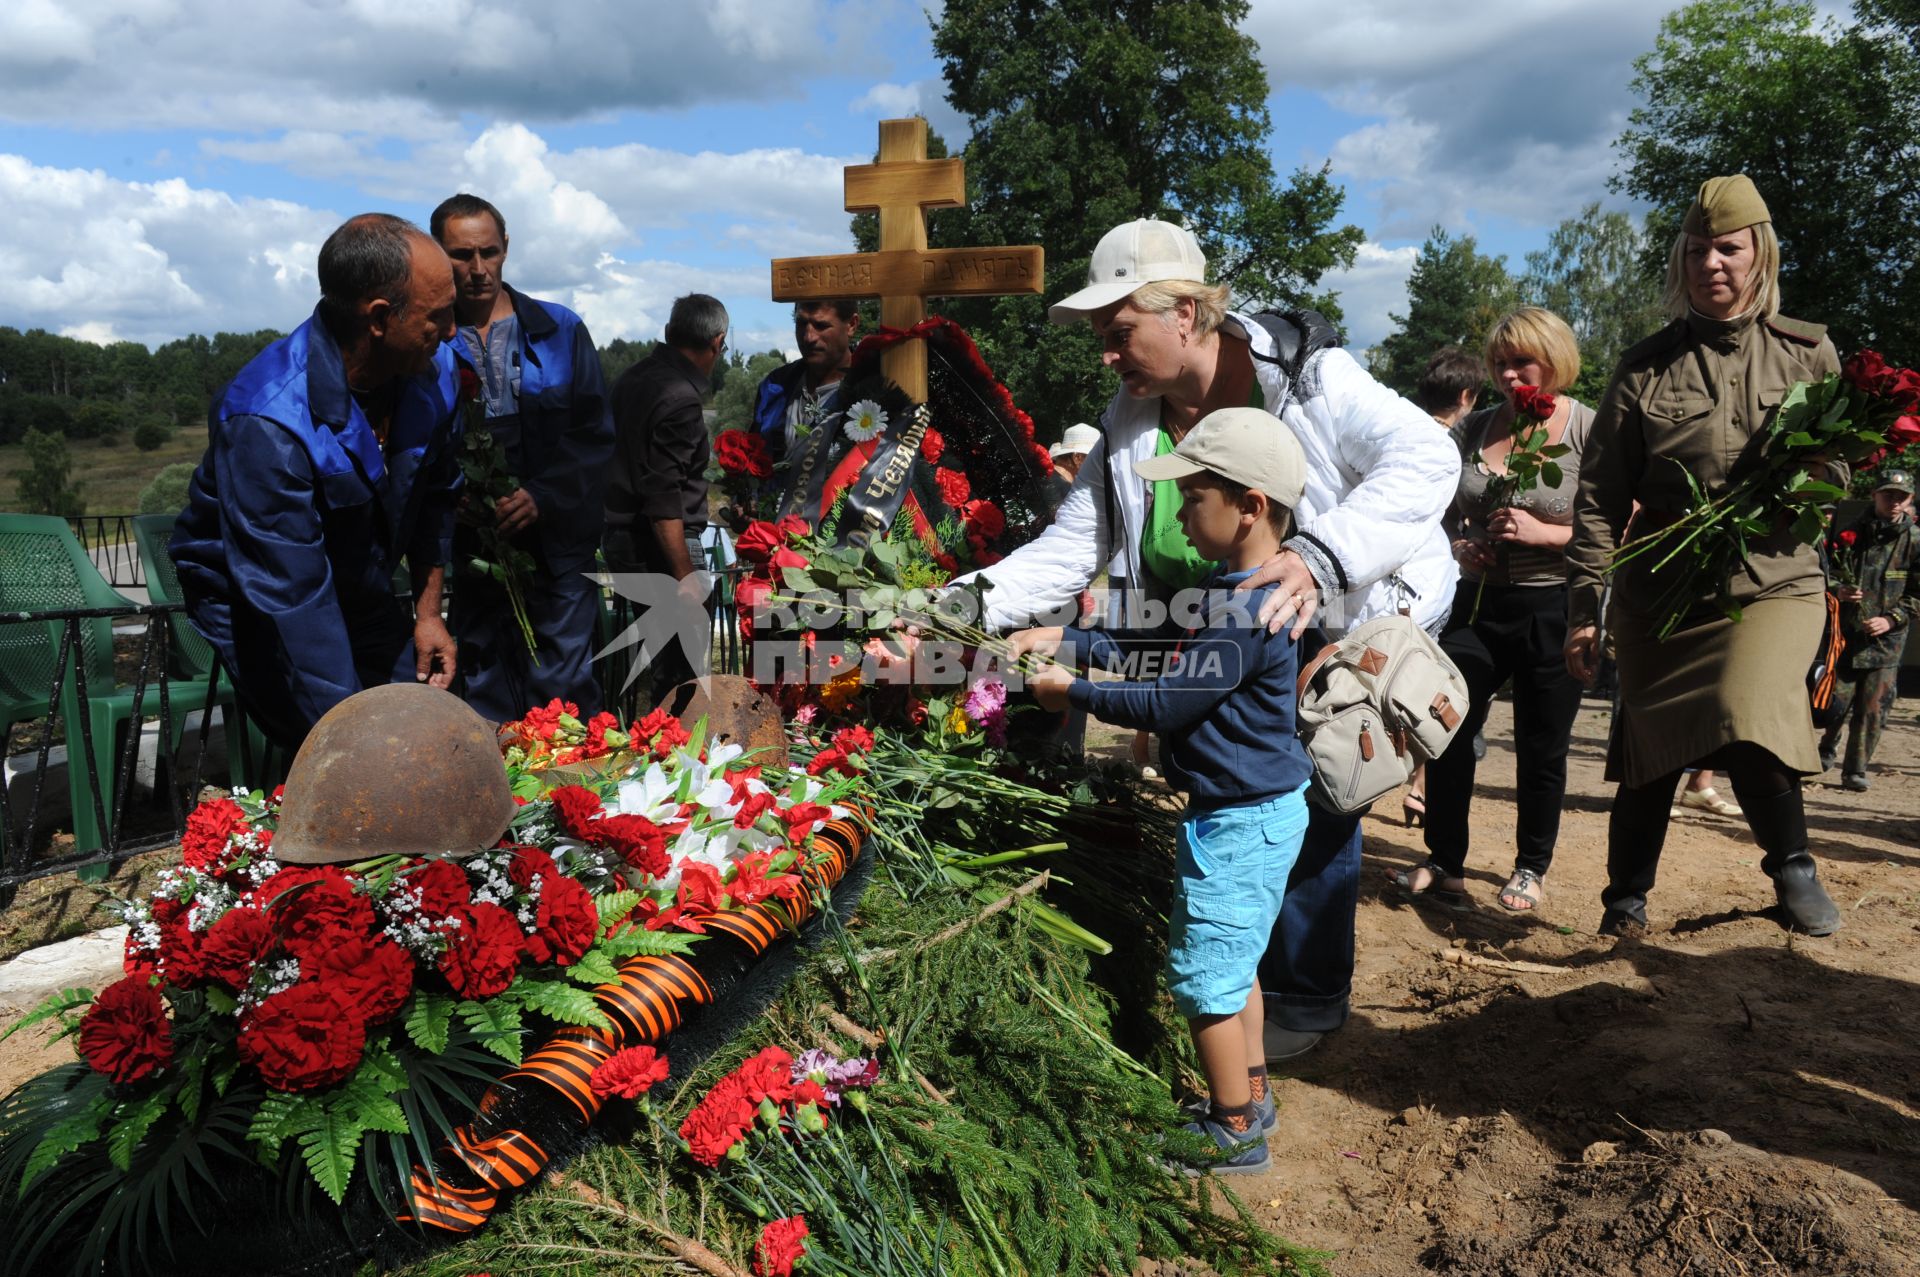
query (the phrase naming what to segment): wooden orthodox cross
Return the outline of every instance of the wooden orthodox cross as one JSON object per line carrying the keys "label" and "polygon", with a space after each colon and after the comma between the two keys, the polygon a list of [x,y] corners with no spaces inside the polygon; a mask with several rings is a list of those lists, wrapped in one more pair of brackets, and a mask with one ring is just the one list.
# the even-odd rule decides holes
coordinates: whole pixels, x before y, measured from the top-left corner
{"label": "wooden orthodox cross", "polygon": [[[880,248],[877,252],[773,260],[771,297],[776,301],[820,301],[844,298],[880,298],[880,324],[907,329],[927,318],[926,299],[932,296],[1038,294],[1043,290],[1044,260],[1040,246],[928,249],[925,209],[965,204],[964,168],[962,159],[928,160],[926,120],[912,118],[881,121],[879,162],[845,169],[845,208],[850,212],[878,211]],[[883,353],[882,373],[917,403],[927,400],[927,356],[923,341],[899,342]]]}

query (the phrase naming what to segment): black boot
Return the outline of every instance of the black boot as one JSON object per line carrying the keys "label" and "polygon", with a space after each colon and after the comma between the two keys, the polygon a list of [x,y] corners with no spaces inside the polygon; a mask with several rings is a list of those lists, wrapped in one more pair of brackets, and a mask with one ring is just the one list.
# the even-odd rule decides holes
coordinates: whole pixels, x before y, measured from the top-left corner
{"label": "black boot", "polygon": [[1639,937],[1649,928],[1645,910],[1645,896],[1626,895],[1605,903],[1603,917],[1597,929],[1600,935],[1626,938]]}
{"label": "black boot", "polygon": [[1773,875],[1777,902],[1793,927],[1815,936],[1825,936],[1837,931],[1842,923],[1840,911],[1818,879],[1815,861],[1809,852],[1801,851],[1786,857],[1781,867]]}

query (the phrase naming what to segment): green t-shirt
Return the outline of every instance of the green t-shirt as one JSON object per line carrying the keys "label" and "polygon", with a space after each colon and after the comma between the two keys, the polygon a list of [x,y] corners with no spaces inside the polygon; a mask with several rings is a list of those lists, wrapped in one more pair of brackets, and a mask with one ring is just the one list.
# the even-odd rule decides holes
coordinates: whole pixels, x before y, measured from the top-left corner
{"label": "green t-shirt", "polygon": [[[1200,557],[1190,544],[1177,518],[1182,499],[1176,480],[1161,480],[1153,483],[1151,505],[1142,535],[1141,562],[1150,576],[1174,590],[1191,588],[1199,584],[1214,568],[1213,562]],[[1158,430],[1155,456],[1164,455],[1173,450],[1174,444],[1169,432],[1163,427]]]}

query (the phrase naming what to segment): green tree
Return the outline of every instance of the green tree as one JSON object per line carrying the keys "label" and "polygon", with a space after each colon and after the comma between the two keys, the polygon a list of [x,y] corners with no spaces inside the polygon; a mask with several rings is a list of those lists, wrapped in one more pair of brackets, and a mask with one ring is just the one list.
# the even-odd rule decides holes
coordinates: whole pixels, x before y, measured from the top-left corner
{"label": "green tree", "polygon": [[1654,205],[1648,264],[1663,266],[1667,249],[1698,183],[1713,175],[1744,172],[1754,180],[1769,206],[1782,248],[1782,286],[1787,313],[1830,325],[1840,349],[1870,344],[1905,362],[1920,351],[1920,218],[1920,48],[1913,28],[1914,0],[1864,0],[1855,25],[1816,21],[1815,5],[1784,0],[1700,0],[1665,17],[1653,50],[1636,60],[1633,86],[1642,100],[1616,144],[1626,164],[1616,186]]}
{"label": "green tree", "polygon": [[1624,349],[1663,325],[1660,277],[1645,267],[1647,236],[1627,213],[1616,211],[1602,212],[1597,201],[1585,207],[1577,217],[1563,221],[1549,236],[1547,248],[1526,255],[1527,271],[1518,283],[1521,296],[1528,302],[1552,310],[1569,323],[1579,343],[1583,368],[1570,393],[1589,405],[1597,404]]}
{"label": "green tree", "polygon": [[730,361],[730,368],[726,378],[715,395],[712,403],[719,429],[751,428],[752,412],[760,382],[769,373],[784,365],[787,361],[783,353],[776,351],[766,351],[744,359],[736,358]]}
{"label": "green tree", "polygon": [[652,341],[632,341],[625,339],[616,339],[598,344],[597,351],[606,385],[610,391],[614,383],[625,370],[649,354],[656,343]]}
{"label": "green tree", "polygon": [[1419,251],[1408,281],[1408,307],[1405,315],[1388,314],[1398,327],[1370,353],[1371,370],[1384,384],[1401,393],[1411,395],[1428,360],[1441,346],[1456,345],[1478,355],[1493,324],[1519,301],[1519,289],[1502,259],[1480,254],[1474,236],[1454,237],[1436,225]]}
{"label": "green tree", "polygon": [[136,448],[144,452],[156,451],[171,439],[172,431],[165,419],[150,415],[143,418],[133,430],[132,440]]}
{"label": "green tree", "polygon": [[1338,314],[1333,297],[1316,290],[1327,270],[1350,264],[1363,236],[1356,226],[1335,226],[1343,198],[1323,166],[1276,178],[1269,148],[1268,84],[1254,41],[1239,30],[1247,0],[980,0],[945,6],[934,21],[933,41],[953,107],[970,121],[972,135],[965,149],[970,205],[930,217],[930,240],[937,246],[1039,243],[1048,254],[1044,296],[939,300],[936,308],[967,327],[989,361],[1047,437],[1101,410],[1116,384],[1100,365],[1098,343],[1086,326],[1054,327],[1046,322],[1045,305],[1083,284],[1092,247],[1113,226],[1142,216],[1184,221],[1200,239],[1218,280],[1252,303],[1317,304]]}
{"label": "green tree", "polygon": [[167,465],[142,489],[138,497],[138,514],[166,514],[175,513],[185,508],[190,481],[195,470],[194,463],[181,462]]}
{"label": "green tree", "polygon": [[15,476],[18,493],[26,512],[65,516],[84,514],[85,508],[79,485],[71,483],[71,464],[65,437],[33,428],[27,431],[22,442],[29,462],[28,468]]}

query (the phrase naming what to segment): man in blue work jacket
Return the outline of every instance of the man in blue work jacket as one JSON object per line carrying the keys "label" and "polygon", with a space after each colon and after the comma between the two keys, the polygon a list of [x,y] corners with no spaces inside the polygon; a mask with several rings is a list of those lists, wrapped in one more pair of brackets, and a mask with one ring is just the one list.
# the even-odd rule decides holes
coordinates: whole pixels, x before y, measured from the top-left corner
{"label": "man in blue work jacket", "polygon": [[469,706],[491,721],[506,721],[557,698],[575,703],[583,719],[600,711],[602,698],[591,665],[601,592],[589,576],[604,524],[604,490],[615,439],[602,370],[588,330],[577,314],[558,304],[530,298],[503,283],[509,241],[501,213],[488,200],[460,193],[441,203],[430,216],[430,231],[451,259],[456,288],[457,351],[480,377],[487,428],[519,486],[496,502],[490,516],[534,562],[523,598],[537,647],[530,652],[499,581],[468,567],[479,548],[465,523],[456,530],[452,613]]}
{"label": "man in blue work jacket", "polygon": [[[366,687],[409,678],[449,688],[456,672],[455,645],[440,615],[444,563],[448,559],[457,486],[457,380],[452,350],[454,290],[451,268],[441,247],[412,224],[387,214],[362,214],[330,234],[318,257],[321,301],[312,317],[250,361],[209,410],[209,447],[194,475],[170,545],[193,626],[220,652],[244,707],[273,741],[292,749],[333,705]],[[410,571],[413,613],[394,595],[394,576],[403,555]]]}

